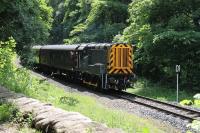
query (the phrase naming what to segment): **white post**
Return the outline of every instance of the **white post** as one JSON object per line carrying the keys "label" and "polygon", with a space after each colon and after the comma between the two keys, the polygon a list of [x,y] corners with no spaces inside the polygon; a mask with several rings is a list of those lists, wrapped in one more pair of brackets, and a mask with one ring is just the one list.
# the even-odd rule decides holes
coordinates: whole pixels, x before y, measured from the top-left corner
{"label": "white post", "polygon": [[177,99],[176,100],[178,104],[179,101],[179,75],[181,67],[180,65],[176,65],[176,69],[177,77]]}
{"label": "white post", "polygon": [[179,92],[179,73],[177,73],[177,104],[179,101],[179,94],[178,96]]}

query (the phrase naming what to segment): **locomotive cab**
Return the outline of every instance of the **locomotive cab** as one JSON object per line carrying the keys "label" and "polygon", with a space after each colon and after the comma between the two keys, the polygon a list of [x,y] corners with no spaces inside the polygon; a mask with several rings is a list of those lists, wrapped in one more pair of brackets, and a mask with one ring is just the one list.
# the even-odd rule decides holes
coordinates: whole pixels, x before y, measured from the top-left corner
{"label": "locomotive cab", "polygon": [[124,44],[114,44],[110,49],[108,52],[108,60],[107,73],[108,79],[107,84],[108,82],[108,88],[114,88],[119,89],[121,90],[131,86],[131,82],[132,82],[134,78],[133,67],[133,59],[132,52],[133,54],[133,49],[132,45]]}

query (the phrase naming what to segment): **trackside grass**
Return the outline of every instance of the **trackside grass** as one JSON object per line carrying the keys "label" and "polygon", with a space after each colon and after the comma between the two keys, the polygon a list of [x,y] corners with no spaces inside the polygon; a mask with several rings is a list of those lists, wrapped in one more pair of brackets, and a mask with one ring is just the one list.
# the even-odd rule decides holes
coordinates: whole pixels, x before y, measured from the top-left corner
{"label": "trackside grass", "polygon": [[140,118],[130,114],[115,110],[109,109],[105,107],[99,103],[93,98],[88,96],[84,96],[76,93],[70,92],[65,92],[64,90],[46,82],[45,81],[41,83],[40,79],[33,77],[32,80],[32,85],[31,89],[27,92],[26,93],[27,95],[45,102],[49,102],[53,104],[55,106],[59,107],[68,111],[74,111],[79,112],[83,114],[96,121],[107,124],[110,127],[117,128],[121,128],[126,131],[129,132],[150,132],[155,133],[155,132],[159,133],[163,131],[156,126],[158,125],[153,125],[151,121],[143,119]]}
{"label": "trackside grass", "polygon": [[23,118],[22,114],[18,112],[18,110],[15,106],[15,105],[9,103],[1,102],[0,103],[0,125],[3,124],[4,124],[4,125],[6,129],[9,128],[9,132],[13,132],[26,133],[41,133],[41,132],[31,128],[30,125],[29,125],[27,120]]}
{"label": "trackside grass", "polygon": [[6,121],[10,120],[10,119],[12,115],[12,111],[13,113],[14,107],[10,104],[0,103],[0,123],[6,122]]}
{"label": "trackside grass", "polygon": [[158,126],[158,123],[154,121],[146,119],[144,119],[128,113],[116,110],[106,108],[101,104],[96,101],[96,99],[88,96],[84,96],[76,93],[66,92],[61,88],[59,88],[49,83],[43,79],[30,75],[28,71],[24,69],[17,69],[13,75],[13,76],[8,78],[8,80],[4,80],[0,79],[0,83],[3,83],[4,86],[16,92],[19,92],[36,99],[53,104],[54,106],[59,107],[65,110],[79,112],[95,121],[107,124],[109,127],[116,128],[120,128],[127,132],[134,133],[134,132],[139,133],[154,133],[171,132],[172,129],[167,128],[160,124]]}
{"label": "trackside grass", "polygon": [[[140,79],[135,83],[134,88],[129,88],[127,91],[132,93],[148,97],[153,98],[158,100],[167,101],[176,101],[176,85],[174,85],[174,88],[166,87],[168,86],[163,86],[157,83],[153,83],[145,79]],[[180,89],[179,96],[179,101],[181,101],[185,99],[193,99],[193,96],[196,94],[192,92],[182,91]]]}

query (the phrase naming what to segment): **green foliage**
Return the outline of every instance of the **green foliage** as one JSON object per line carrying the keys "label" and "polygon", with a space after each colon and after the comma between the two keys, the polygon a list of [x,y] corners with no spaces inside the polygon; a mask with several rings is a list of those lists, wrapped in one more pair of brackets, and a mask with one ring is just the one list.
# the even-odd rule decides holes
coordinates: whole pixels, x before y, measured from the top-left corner
{"label": "green foliage", "polygon": [[142,133],[150,133],[150,130],[147,128],[143,128],[143,129]]}
{"label": "green foliage", "polygon": [[182,105],[193,105],[195,107],[199,108],[200,107],[200,103],[199,94],[197,94],[192,97],[195,99],[189,100],[183,100],[179,103]]}
{"label": "green foliage", "polygon": [[13,104],[0,103],[0,123],[3,122],[10,120],[12,117],[13,111],[14,113],[16,109],[15,106],[11,105]]}
{"label": "green foliage", "polygon": [[80,102],[75,98],[67,96],[64,96],[60,98],[60,102],[63,104],[67,104],[71,106],[74,106]]}
{"label": "green foliage", "polygon": [[24,114],[20,112],[19,111],[13,104],[7,103],[0,103],[0,123],[2,122],[11,121],[16,124],[17,124],[21,127],[27,126],[31,127],[32,126],[33,118],[32,114]]}
{"label": "green foliage", "polygon": [[12,122],[19,125],[21,127],[27,127],[25,126],[31,127],[33,124],[33,114],[29,113],[25,113],[25,114],[18,111],[17,112],[12,114]]}
{"label": "green foliage", "polygon": [[183,100],[179,103],[182,105],[192,105],[194,103],[190,100]]}
{"label": "green foliage", "polygon": [[10,75],[11,77],[13,76],[8,74],[12,73],[13,68],[12,61],[13,58],[15,53],[13,50],[15,46],[16,43],[15,42],[13,39],[14,38],[9,38],[9,41],[4,42],[0,42],[0,82],[1,80],[0,84],[4,84],[2,83],[6,81],[4,80],[10,79]]}
{"label": "green foliage", "polygon": [[113,0],[62,0],[56,4],[58,5],[56,7],[54,1],[52,4],[52,0],[48,2],[53,6],[55,10],[54,15],[54,19],[53,28],[51,34],[51,38],[52,42],[62,42],[64,38],[64,43],[68,43],[89,42],[111,42],[114,36],[120,32],[125,28],[126,24],[126,20],[128,15],[127,10],[127,4],[131,1],[129,0],[124,1],[120,0],[115,1]]}
{"label": "green foliage", "polygon": [[12,66],[10,66],[11,64],[11,63],[14,53],[13,49],[15,48],[15,44],[16,44],[14,39],[13,38],[9,38],[9,41],[4,42],[0,41],[0,74],[3,70],[8,69]]}
{"label": "green foliage", "polygon": [[8,122],[8,121],[13,123],[16,124],[20,127],[18,127],[20,131],[20,132],[25,133],[25,132],[22,131],[26,130],[26,133],[31,131],[37,132],[39,133],[39,131],[36,131],[30,128],[32,126],[33,118],[32,114],[24,114],[20,112],[19,111],[13,104],[7,103],[0,103],[0,125],[3,122]]}
{"label": "green foliage", "polygon": [[22,88],[24,92],[25,91],[31,87],[30,75],[27,71],[27,70],[22,68],[18,68],[16,69],[13,65],[13,59],[15,59],[15,55],[16,57],[14,50],[16,42],[15,42],[13,38],[9,38],[9,40],[5,42],[0,42],[0,67],[1,65],[0,74],[0,85],[2,85],[18,92],[22,91]]}
{"label": "green foliage", "polygon": [[194,100],[194,105],[198,107],[200,107],[200,100]]}
{"label": "green foliage", "polygon": [[[139,78],[134,84],[134,88],[131,88],[127,89],[128,92],[144,96],[159,100],[164,101],[176,101],[176,88],[168,86],[169,85],[164,85],[160,83],[153,82],[150,80],[142,78]],[[179,100],[181,101],[185,99],[188,99],[193,101],[193,96],[195,93],[188,90],[180,90],[179,93]]]}
{"label": "green foliage", "polygon": [[189,0],[182,1],[178,0],[134,0],[129,6],[129,10],[130,16],[129,21],[130,25],[124,30],[123,35],[115,37],[115,40],[133,43],[137,43],[137,49],[135,53],[135,62],[137,65],[137,73],[157,81],[161,81],[170,83],[174,83],[175,75],[175,65],[180,64],[182,68],[181,75],[181,82],[182,88],[195,89],[199,89],[200,87],[199,80],[200,82],[200,65],[198,61],[200,58],[200,44],[199,46],[200,38],[200,23],[199,25],[200,17],[200,1],[196,0],[191,1]]}
{"label": "green foliage", "polygon": [[45,0],[20,0],[16,1],[8,0],[0,0],[0,32],[3,34],[0,34],[0,40],[5,41],[8,37],[13,36],[17,43],[16,48],[18,53],[21,54],[25,55],[28,50],[27,50],[30,46],[35,44],[38,43],[42,43],[46,41],[47,41],[49,35],[49,31],[51,27],[52,17],[51,19],[52,10],[51,8],[47,6]]}

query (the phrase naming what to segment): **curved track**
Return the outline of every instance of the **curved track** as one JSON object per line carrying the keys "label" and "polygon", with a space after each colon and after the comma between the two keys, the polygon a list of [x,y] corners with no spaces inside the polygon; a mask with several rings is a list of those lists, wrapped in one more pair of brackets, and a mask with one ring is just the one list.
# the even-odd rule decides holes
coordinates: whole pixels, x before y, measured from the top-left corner
{"label": "curved track", "polygon": [[178,117],[182,119],[190,121],[190,122],[194,120],[200,120],[200,111],[198,111],[191,109],[186,108],[181,106],[168,103],[164,102],[149,98],[133,94],[127,92],[111,91],[112,96],[113,96],[127,100],[133,103],[135,103],[160,111],[169,115],[174,115],[172,116]]}
{"label": "curved track", "polygon": [[[165,102],[160,101],[150,98],[146,98],[148,97],[141,96],[134,94],[128,93],[128,92],[112,90],[108,90],[110,91],[97,91],[99,92],[116,97],[118,98],[127,100],[133,103],[134,103],[147,107],[157,110],[164,113],[168,115],[173,115],[174,117],[178,117],[184,120],[191,122],[194,120],[200,120],[200,111],[198,111],[177,105],[172,104]],[[62,78],[57,82],[63,81]],[[91,89],[94,91],[95,91],[95,89]],[[61,77],[63,76],[59,76],[57,77]]]}

